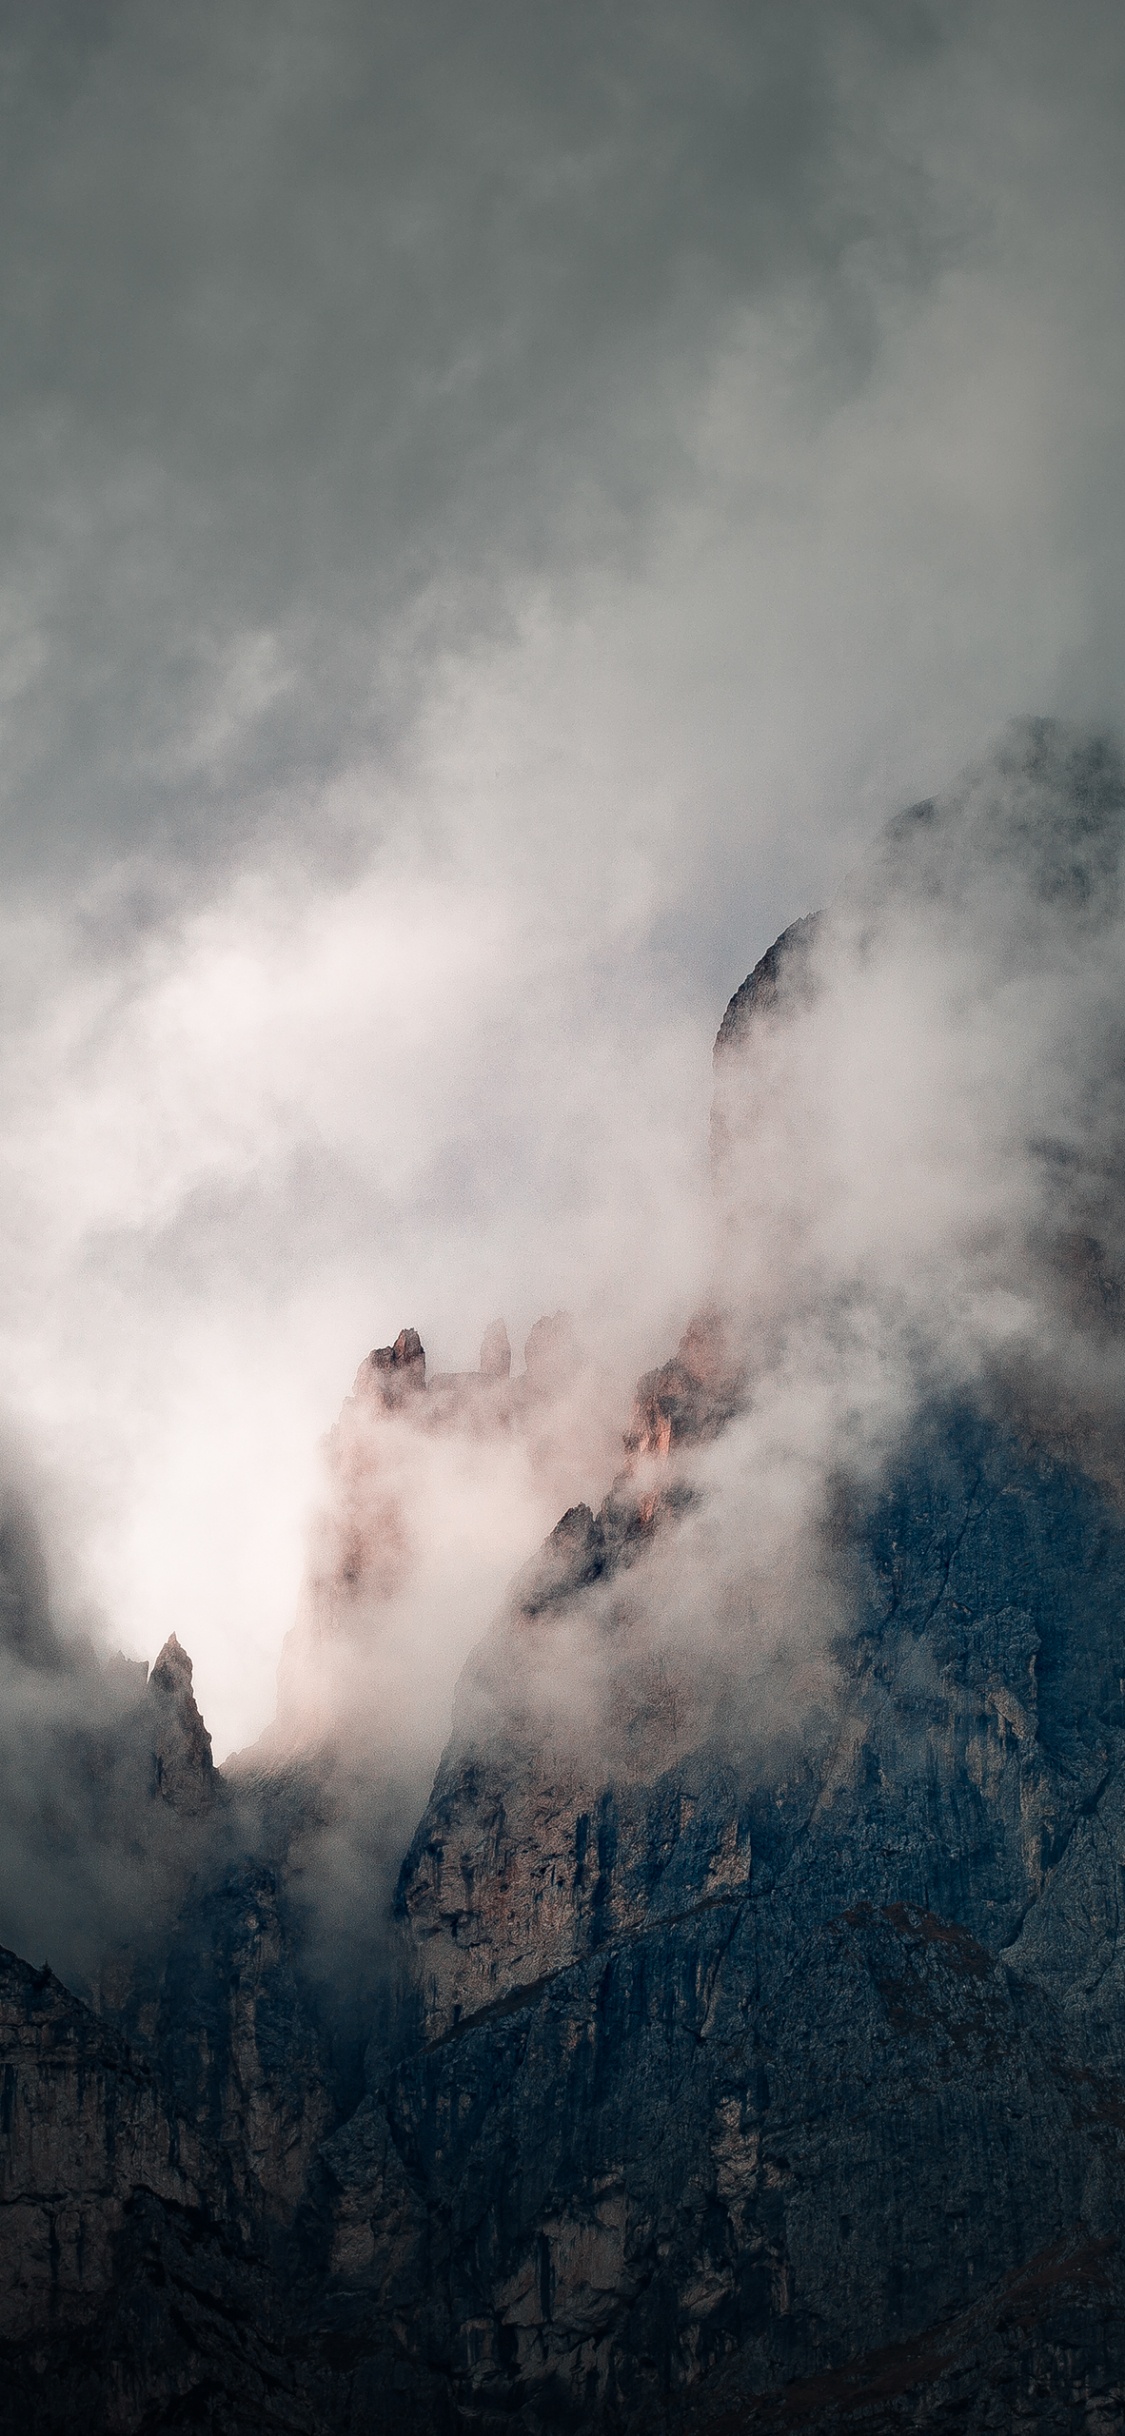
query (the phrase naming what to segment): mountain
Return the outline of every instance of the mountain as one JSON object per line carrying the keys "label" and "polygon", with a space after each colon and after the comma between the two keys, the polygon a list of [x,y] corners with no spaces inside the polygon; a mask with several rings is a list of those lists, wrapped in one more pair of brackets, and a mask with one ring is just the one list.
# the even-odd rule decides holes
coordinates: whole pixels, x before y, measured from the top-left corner
{"label": "mountain", "polygon": [[302,1613],[284,1656],[278,1721],[254,1752],[217,1771],[178,1644],[142,1679],[59,1641],[27,1517],[2,1532],[8,1921],[49,1934],[58,1975],[6,1953],[0,1983],[4,2148],[0,2211],[0,2425],[11,2430],[496,2436],[741,2436],[741,2431],[1109,2431],[1125,2425],[1125,1473],[1122,1457],[1122,776],[1107,746],[1029,722],[945,798],[900,817],[827,914],[787,930],[732,999],[716,1043],[714,1292],[671,1358],[641,1381],[609,1494],[569,1506],[468,1659],[439,1766],[397,1727],[397,1641],[432,1485],[520,1461],[561,1482],[593,1376],[561,1314],[538,1326],[517,1376],[503,1329],[487,1334],[479,1373],[431,1378],[416,1330],[368,1357],[336,1431]]}

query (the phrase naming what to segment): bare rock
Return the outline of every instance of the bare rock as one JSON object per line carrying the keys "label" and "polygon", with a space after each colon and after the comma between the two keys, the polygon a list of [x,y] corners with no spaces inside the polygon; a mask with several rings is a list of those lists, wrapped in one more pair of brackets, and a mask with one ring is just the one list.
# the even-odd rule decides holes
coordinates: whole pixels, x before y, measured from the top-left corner
{"label": "bare rock", "polygon": [[180,2207],[199,2207],[205,2182],[197,2151],[171,2119],[154,2075],[44,1967],[40,1972],[0,1948],[0,2040],[5,2136],[0,2165],[0,2323],[8,2340],[22,2338],[49,2319],[75,2324],[101,2308],[113,2284],[117,2240],[133,2193],[141,2187]]}
{"label": "bare rock", "polygon": [[147,1687],[153,1723],[153,1787],[158,1798],[173,1809],[191,1817],[209,1809],[214,1799],[214,1776],[211,1739],[197,1705],[192,1687],[193,1663],[173,1633],[166,1642],[152,1668]]}
{"label": "bare rock", "polygon": [[426,1357],[417,1329],[409,1327],[401,1330],[393,1345],[373,1350],[357,1379],[356,1390],[374,1388],[384,1403],[396,1410],[408,1399],[424,1391],[426,1383]]}

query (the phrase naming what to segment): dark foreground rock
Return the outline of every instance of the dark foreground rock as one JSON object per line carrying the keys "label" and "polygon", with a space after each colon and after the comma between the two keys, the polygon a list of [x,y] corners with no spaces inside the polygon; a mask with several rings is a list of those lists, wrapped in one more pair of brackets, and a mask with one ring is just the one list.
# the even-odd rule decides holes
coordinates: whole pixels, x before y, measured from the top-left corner
{"label": "dark foreground rock", "polygon": [[152,2068],[52,1976],[0,1953],[0,2119],[3,2129],[0,2205],[0,2426],[13,2431],[130,2430],[198,2425],[231,2430],[311,2430],[325,2422],[291,2343],[278,2280],[261,2242],[232,2205],[223,2156],[202,2145],[174,2111]]}
{"label": "dark foreground rock", "polygon": [[[1125,1850],[1121,1671],[1125,1531],[1088,1482],[1027,1455],[1004,1433],[963,1415],[931,1434],[862,1533],[867,1588],[854,1633],[839,1654],[848,1685],[830,1737],[757,1780],[695,1763],[577,1810],[565,1869],[554,1794],[555,1964],[527,1985],[527,1896],[544,1850],[542,1777],[512,1769],[502,1822],[496,1785],[472,1743],[450,1759],[404,1875],[432,2010],[430,2037],[398,2065],[371,2106],[390,2136],[362,2166],[346,2146],[334,2152],[340,2222],[379,2224],[386,2167],[424,2198],[428,2340],[449,2343],[464,2423],[497,2429],[703,2427],[1015,2425],[1095,2427],[1119,2405],[1124,2369],[1121,2240],[1125,2227],[1125,2030],[1117,1897]],[[511,1984],[455,2019],[431,1947],[479,1941],[486,1922],[491,1950],[512,1934]],[[473,1876],[473,1903],[446,1909],[448,1879]],[[715,1852],[754,1856],[715,1885]],[[652,1902],[646,1916],[636,1882],[645,1865]],[[589,1900],[592,1849],[602,1901]]]}

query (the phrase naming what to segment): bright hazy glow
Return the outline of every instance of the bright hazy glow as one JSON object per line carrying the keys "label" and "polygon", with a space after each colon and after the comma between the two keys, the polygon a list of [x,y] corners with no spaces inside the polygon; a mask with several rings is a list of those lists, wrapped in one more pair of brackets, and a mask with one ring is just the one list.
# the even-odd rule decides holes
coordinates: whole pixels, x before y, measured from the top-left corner
{"label": "bright hazy glow", "polygon": [[[943,784],[1014,713],[1120,720],[1125,362],[1121,11],[1098,0],[929,10],[712,1],[601,12],[304,0],[281,15],[258,0],[131,0],[105,14],[71,0],[4,33],[5,368],[0,463],[10,520],[1,601],[0,1398],[16,1467],[35,1478],[61,1608],[150,1659],[173,1628],[188,1647],[220,1753],[266,1722],[278,1649],[297,1606],[319,1449],[364,1352],[415,1323],[436,1368],[472,1365],[484,1326],[503,1312],[516,1348],[539,1313],[568,1307],[624,1410],[633,1376],[674,1344],[706,1267],[709,1047],[725,1000],[777,930],[831,895],[888,811]],[[517,1498],[503,1553],[552,1517]],[[856,1108],[878,1150],[879,1108]]]}

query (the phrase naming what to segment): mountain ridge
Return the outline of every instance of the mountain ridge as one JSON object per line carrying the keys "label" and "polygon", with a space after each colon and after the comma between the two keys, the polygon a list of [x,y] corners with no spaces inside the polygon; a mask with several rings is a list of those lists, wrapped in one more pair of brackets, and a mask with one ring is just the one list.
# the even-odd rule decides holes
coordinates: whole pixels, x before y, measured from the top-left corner
{"label": "mountain ridge", "polygon": [[[952,1167],[960,1124],[893,1062],[944,956],[956,975],[939,1068],[955,1101],[970,981],[992,1010],[1002,974],[1024,1021],[1052,939],[1061,973],[1100,953],[1115,987],[1125,785],[1106,751],[1033,722],[943,803],[906,815],[838,908],[788,929],[733,997],[716,1045],[716,1177],[725,1271],[671,1358],[640,1381],[615,1480],[600,1505],[571,1504],[468,1661],[436,1774],[378,1744],[380,1631],[410,1571],[403,1447],[507,1444],[517,1432],[549,1466],[582,1392],[582,1366],[560,1314],[534,1332],[521,1380],[499,1323],[486,1334],[479,1373],[429,1378],[416,1329],[367,1359],[330,1451],[333,1490],[283,1679],[284,1733],[217,1771],[179,1644],[104,1700],[100,1743],[64,1706],[44,1749],[91,1784],[114,1937],[72,1946],[84,1993],[6,1953],[0,1960],[0,2101],[7,2148],[0,2204],[0,2427],[129,2436],[187,2427],[311,2436],[642,2436],[1018,2429],[1098,2436],[1125,2425],[1125,1524],[1120,1453],[1119,1150],[1032,1132],[1020,1101],[986,1200]],[[831,1109],[815,1095],[851,995],[877,1017],[834,1075],[862,1132],[874,1086],[891,1152],[876,1185],[832,1166]],[[24,1551],[13,1606],[11,1681],[49,1641],[22,1609],[45,1595]],[[938,1241],[952,1281],[937,1292],[928,1203],[909,1194],[918,1138],[925,1180],[962,1191]],[[968,1096],[981,1104],[980,1030],[969,1025]],[[784,1141],[804,1202],[764,1153]],[[78,1839],[70,1827],[52,1849],[64,1878]],[[894,1241],[895,1185],[914,1231]]]}

